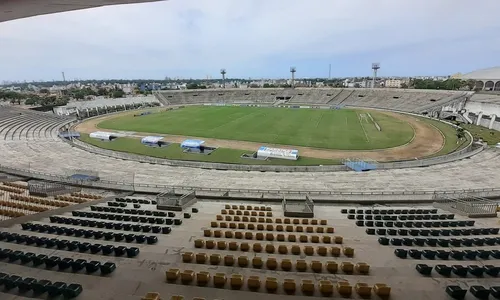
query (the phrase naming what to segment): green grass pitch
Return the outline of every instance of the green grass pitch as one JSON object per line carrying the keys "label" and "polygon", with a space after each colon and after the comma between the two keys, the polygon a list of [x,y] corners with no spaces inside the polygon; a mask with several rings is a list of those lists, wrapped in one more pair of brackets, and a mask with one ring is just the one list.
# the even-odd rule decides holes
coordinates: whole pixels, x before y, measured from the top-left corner
{"label": "green grass pitch", "polygon": [[[402,145],[412,140],[414,134],[413,129],[408,123],[376,111],[370,111],[347,109],[336,110],[318,109],[300,109],[224,106],[191,106],[179,109],[155,113],[141,117],[123,116],[103,121],[98,126],[104,129],[190,136],[257,142],[264,144],[275,144],[345,150],[361,150],[382,149]],[[373,122],[368,118],[367,113],[371,114],[383,131],[378,131]]]}

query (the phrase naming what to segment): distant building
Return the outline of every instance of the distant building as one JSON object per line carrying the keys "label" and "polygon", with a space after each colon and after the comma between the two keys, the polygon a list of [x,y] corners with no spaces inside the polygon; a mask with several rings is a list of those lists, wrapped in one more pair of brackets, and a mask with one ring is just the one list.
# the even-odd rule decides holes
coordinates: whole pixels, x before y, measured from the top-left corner
{"label": "distant building", "polygon": [[477,89],[491,91],[500,91],[500,67],[494,67],[492,68],[479,70],[468,73],[463,75],[462,79],[467,80],[475,80],[476,84],[475,85]]}
{"label": "distant building", "polygon": [[399,79],[386,79],[384,85],[387,88],[401,88],[401,87],[404,82],[403,80]]}

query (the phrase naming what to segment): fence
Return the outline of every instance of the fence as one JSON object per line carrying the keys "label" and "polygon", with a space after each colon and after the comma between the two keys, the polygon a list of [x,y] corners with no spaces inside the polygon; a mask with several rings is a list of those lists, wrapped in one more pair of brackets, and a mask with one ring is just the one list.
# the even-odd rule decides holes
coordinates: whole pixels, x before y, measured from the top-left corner
{"label": "fence", "polygon": [[440,200],[438,200],[435,206],[445,209],[450,210],[469,217],[496,217],[498,204],[496,202],[486,199],[482,197],[478,197],[471,195],[464,194],[464,195],[451,196],[447,196]]}

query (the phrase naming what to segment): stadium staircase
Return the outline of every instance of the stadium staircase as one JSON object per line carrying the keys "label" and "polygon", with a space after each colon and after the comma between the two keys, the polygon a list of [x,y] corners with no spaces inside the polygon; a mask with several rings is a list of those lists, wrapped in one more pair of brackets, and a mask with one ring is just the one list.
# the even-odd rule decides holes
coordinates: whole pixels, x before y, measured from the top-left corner
{"label": "stadium staircase", "polygon": [[[339,98],[337,99],[341,99],[338,103],[334,103],[338,106],[343,104],[347,99],[351,97],[351,96],[354,92],[354,90],[344,90],[340,93],[338,94]],[[343,91],[347,92],[345,93],[341,96],[339,95],[341,95]],[[327,103],[330,104],[330,101]]]}
{"label": "stadium staircase", "polygon": [[154,90],[153,94],[156,98],[163,106],[167,106],[171,104],[170,103],[167,99],[161,92],[155,91]]}

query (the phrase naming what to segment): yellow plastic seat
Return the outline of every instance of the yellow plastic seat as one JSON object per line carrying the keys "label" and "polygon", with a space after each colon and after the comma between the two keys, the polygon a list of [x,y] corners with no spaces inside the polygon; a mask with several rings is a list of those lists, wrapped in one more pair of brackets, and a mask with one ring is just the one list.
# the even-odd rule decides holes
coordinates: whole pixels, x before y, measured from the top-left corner
{"label": "yellow plastic seat", "polygon": [[193,261],[194,257],[194,253],[190,252],[186,252],[182,254],[182,261],[185,263],[191,263]]}
{"label": "yellow plastic seat", "polygon": [[331,247],[331,250],[332,256],[337,257],[339,257],[341,252],[341,249],[338,247]]}
{"label": "yellow plastic seat", "polygon": [[234,237],[237,239],[243,239],[243,233],[239,231],[235,231],[237,232],[234,232]]}
{"label": "yellow plastic seat", "polygon": [[331,236],[322,236],[322,239],[323,243],[328,244],[330,244],[332,240],[331,241]]}
{"label": "yellow plastic seat", "polygon": [[199,286],[205,286],[209,283],[210,279],[210,273],[205,271],[201,271],[196,274],[197,284]]}
{"label": "yellow plastic seat", "polygon": [[220,230],[215,230],[214,233],[214,237],[217,238],[221,238],[222,236],[222,231]]}
{"label": "yellow plastic seat", "polygon": [[359,272],[357,273],[365,275],[369,274],[370,265],[367,265],[369,264],[362,262],[360,262],[356,264],[355,267],[356,272]]}
{"label": "yellow plastic seat", "polygon": [[253,238],[253,233],[251,232],[245,232],[245,239],[250,240],[254,239]]}
{"label": "yellow plastic seat", "polygon": [[326,247],[322,246],[318,246],[316,250],[317,254],[321,256],[326,256],[328,253],[328,249]]}
{"label": "yellow plastic seat", "polygon": [[342,295],[344,297],[350,297],[352,294],[352,287],[349,283],[349,282],[344,281],[341,281],[337,282],[337,290],[341,296]]}
{"label": "yellow plastic seat", "polygon": [[246,224],[244,223],[238,223],[238,229],[246,229]]}
{"label": "yellow plastic seat", "polygon": [[227,238],[229,239],[233,238],[233,232],[231,231],[225,231],[224,235],[226,239]]}
{"label": "yellow plastic seat", "polygon": [[310,246],[305,246],[304,249],[304,253],[309,256],[315,255],[314,254],[314,247]]}
{"label": "yellow plastic seat", "polygon": [[338,263],[334,261],[327,261],[326,264],[326,268],[328,272],[334,274],[338,272]]}
{"label": "yellow plastic seat", "polygon": [[275,246],[271,244],[266,244],[265,249],[266,252],[270,254],[274,253],[275,251]]}
{"label": "yellow plastic seat", "polygon": [[292,234],[289,234],[287,238],[288,240],[288,242],[296,242],[296,235]]}
{"label": "yellow plastic seat", "polygon": [[293,232],[294,231],[294,227],[291,225],[287,225],[286,227],[286,231],[289,232]]}
{"label": "yellow plastic seat", "polygon": [[274,226],[272,224],[268,224],[267,226],[266,224],[266,231],[274,231]]}
{"label": "yellow plastic seat", "polygon": [[276,278],[272,277],[267,277],[266,280],[266,288],[267,292],[272,293],[276,292],[276,291],[278,288],[278,281]]}
{"label": "yellow plastic seat", "polygon": [[229,228],[232,229],[236,229],[237,228],[237,224],[233,222],[229,223]]}
{"label": "yellow plastic seat", "polygon": [[299,237],[299,241],[303,243],[307,243],[308,241],[308,236],[306,235],[300,235]]}
{"label": "yellow plastic seat", "polygon": [[278,242],[279,241],[285,241],[285,235],[283,234],[277,234],[276,238]]}
{"label": "yellow plastic seat", "polygon": [[258,216],[258,212],[256,211],[251,211],[251,216]]}
{"label": "yellow plastic seat", "polygon": [[226,241],[218,241],[217,244],[217,248],[220,250],[225,250],[227,248],[227,244]]}
{"label": "yellow plastic seat", "polygon": [[297,260],[296,263],[296,270],[300,272],[305,272],[307,269],[307,262],[304,260]]}
{"label": "yellow plastic seat", "polygon": [[238,209],[241,210],[245,210],[245,206],[243,205],[239,205]]}
{"label": "yellow plastic seat", "polygon": [[257,223],[257,218],[255,216],[251,216],[253,217],[250,217],[250,222],[255,223]]}
{"label": "yellow plastic seat", "polygon": [[245,216],[250,216],[250,211],[244,211],[243,214]]}
{"label": "yellow plastic seat", "polygon": [[281,218],[276,218],[275,221],[276,224],[282,224],[283,222]]}
{"label": "yellow plastic seat", "polygon": [[216,245],[215,241],[211,240],[207,240],[205,243],[205,247],[208,249],[212,249],[215,248],[215,243]]}
{"label": "yellow plastic seat", "polygon": [[314,231],[314,227],[310,226],[307,226],[305,229],[306,232],[309,233],[313,233]]}
{"label": "yellow plastic seat", "polygon": [[320,220],[320,225],[325,226],[327,225],[327,220]]}
{"label": "yellow plastic seat", "polygon": [[224,258],[224,265],[227,266],[233,266],[235,261],[234,256],[232,255],[226,255]]}
{"label": "yellow plastic seat", "polygon": [[251,223],[249,224],[247,224],[247,229],[250,230],[255,230],[255,224]]}
{"label": "yellow plastic seat", "polygon": [[210,264],[213,265],[219,265],[221,261],[221,255],[219,254],[211,254],[209,260],[210,260]]}
{"label": "yellow plastic seat", "polygon": [[298,232],[303,232],[304,231],[303,226],[296,226],[295,231]]}
{"label": "yellow plastic seat", "polygon": [[376,283],[373,289],[376,295],[380,297],[385,297],[385,298],[390,296],[391,289],[388,285],[381,283]]}
{"label": "yellow plastic seat", "polygon": [[195,257],[197,258],[195,259],[197,264],[205,264],[207,260],[207,254],[205,253],[197,253]]}
{"label": "yellow plastic seat", "polygon": [[342,244],[343,242],[343,237],[341,236],[335,236],[334,239],[335,244]]}
{"label": "yellow plastic seat", "polygon": [[319,243],[320,241],[320,240],[319,236],[315,235],[312,235],[311,238],[311,242],[314,243]]}
{"label": "yellow plastic seat", "polygon": [[304,225],[308,225],[309,223],[309,219],[305,218],[303,220],[302,218],[301,224]]}
{"label": "yellow plastic seat", "polygon": [[194,280],[195,276],[195,272],[192,270],[184,270],[180,275],[181,279],[181,283],[184,284],[189,284]]}
{"label": "yellow plastic seat", "polygon": [[283,232],[284,230],[284,229],[283,225],[276,225],[276,231]]}
{"label": "yellow plastic seat", "polygon": [[266,211],[266,206],[260,206],[260,211]]}
{"label": "yellow plastic seat", "polygon": [[264,234],[261,232],[257,232],[255,236],[257,240],[264,240]]}
{"label": "yellow plastic seat", "polygon": [[254,208],[250,205],[247,205],[246,208],[246,210],[251,210]]}
{"label": "yellow plastic seat", "polygon": [[290,259],[283,259],[281,262],[281,269],[285,271],[291,271],[292,267],[292,263]]}
{"label": "yellow plastic seat", "polygon": [[266,266],[269,270],[273,270],[277,269],[278,264],[276,258],[267,258],[266,262]]}
{"label": "yellow plastic seat", "polygon": [[350,262],[342,262],[341,264],[341,268],[344,273],[348,274],[352,274],[354,271],[354,264]]}
{"label": "yellow plastic seat", "polygon": [[371,296],[372,291],[372,287],[370,286],[366,283],[362,283],[358,282],[357,284],[356,282],[355,289],[356,293],[363,298],[366,298]]}
{"label": "yellow plastic seat", "polygon": [[262,252],[263,248],[261,244],[260,243],[257,243],[253,244],[253,251],[258,253]]}
{"label": "yellow plastic seat", "polygon": [[160,298],[160,294],[156,292],[148,292],[145,296],[140,299],[143,300],[161,300]]}
{"label": "yellow plastic seat", "polygon": [[[259,217],[258,219],[258,223],[266,223],[266,221],[264,217]],[[263,212],[260,212],[259,215],[264,214]]]}
{"label": "yellow plastic seat", "polygon": [[225,217],[225,221],[232,221],[232,217],[230,215],[226,215]]}
{"label": "yellow plastic seat", "polygon": [[266,211],[272,211],[272,208],[268,206],[264,207],[266,208]]}
{"label": "yellow plastic seat", "polygon": [[288,247],[285,245],[279,245],[278,248],[278,253],[283,255],[288,254]]}
{"label": "yellow plastic seat", "polygon": [[236,242],[229,242],[228,246],[229,250],[233,251],[237,251],[238,249],[238,243]]}
{"label": "yellow plastic seat", "polygon": [[258,214],[258,216],[263,217],[265,217],[266,214],[265,211],[260,211]]}
{"label": "yellow plastic seat", "polygon": [[242,218],[242,222],[249,222],[249,217],[247,216],[243,216]]}
{"label": "yellow plastic seat", "polygon": [[319,281],[319,289],[322,295],[327,297],[332,295],[334,291],[334,287],[331,281],[327,280],[323,280]]}
{"label": "yellow plastic seat", "polygon": [[324,233],[324,227],[317,227],[316,230],[317,233]]}
{"label": "yellow plastic seat", "polygon": [[213,228],[217,228],[218,226],[218,222],[212,221],[211,224],[212,229]]}
{"label": "yellow plastic seat", "polygon": [[312,224],[310,225],[318,225],[318,220],[316,219],[312,219],[310,223]]}
{"label": "yellow plastic seat", "polygon": [[301,252],[301,247],[297,245],[293,245],[291,248],[291,253],[295,255],[300,255],[302,251]]}
{"label": "yellow plastic seat", "polygon": [[223,221],[224,219],[225,218],[221,215],[216,215],[216,220],[219,221]]}
{"label": "yellow plastic seat", "polygon": [[212,230],[208,229],[205,229],[204,232],[204,236],[207,237],[211,237],[212,233]]}
{"label": "yellow plastic seat", "polygon": [[319,261],[312,261],[311,264],[311,268],[313,271],[313,272],[317,273],[321,273],[322,271],[322,263]]}
{"label": "yellow plastic seat", "polygon": [[354,249],[350,247],[344,247],[343,250],[344,255],[348,257],[353,257],[354,255]]}
{"label": "yellow plastic seat", "polygon": [[221,209],[221,214],[226,215],[228,213],[227,210],[228,209],[223,209],[222,211]]}
{"label": "yellow plastic seat", "polygon": [[237,210],[236,213],[237,216],[241,216],[243,213],[243,211],[241,210]]}
{"label": "yellow plastic seat", "polygon": [[286,294],[295,294],[296,290],[296,284],[294,279],[284,279],[283,284],[283,290],[284,290]]}
{"label": "yellow plastic seat", "polygon": [[227,228],[227,223],[225,222],[220,222],[219,225],[220,228]]}
{"label": "yellow plastic seat", "polygon": [[262,268],[263,264],[263,261],[261,257],[253,257],[252,261],[252,265],[253,267],[258,269]]}
{"label": "yellow plastic seat", "polygon": [[175,268],[173,268],[166,271],[166,281],[169,282],[174,282],[178,279],[180,274],[180,270]]}
{"label": "yellow plastic seat", "polygon": [[218,288],[222,288],[225,286],[227,279],[226,280],[226,275],[223,273],[216,273],[213,277],[214,287]]}
{"label": "yellow plastic seat", "polygon": [[231,209],[231,205],[229,204],[225,204],[225,209]]}
{"label": "yellow plastic seat", "polygon": [[244,256],[239,256],[238,259],[238,265],[241,267],[247,267],[249,263],[248,257]]}
{"label": "yellow plastic seat", "polygon": [[244,279],[242,275],[238,274],[232,274],[230,281],[231,288],[235,290],[240,290],[244,283]]}
{"label": "yellow plastic seat", "polygon": [[274,234],[272,233],[266,233],[265,238],[267,241],[273,241],[274,239]]}
{"label": "yellow plastic seat", "polygon": [[169,299],[172,300],[184,300],[184,296],[180,295],[174,295]]}
{"label": "yellow plastic seat", "polygon": [[205,245],[205,241],[202,239],[196,239],[194,243],[196,249],[197,248],[203,248]]}
{"label": "yellow plastic seat", "polygon": [[300,224],[300,220],[298,219],[293,219],[292,224],[296,225]]}
{"label": "yellow plastic seat", "polygon": [[235,211],[232,209],[230,210],[228,210],[229,215],[235,215]]}
{"label": "yellow plastic seat", "polygon": [[326,233],[328,233],[333,234],[334,232],[334,228],[332,227],[327,227],[326,229]]}
{"label": "yellow plastic seat", "polygon": [[301,289],[303,294],[308,295],[310,296],[314,294],[315,290],[315,286],[314,281],[306,279],[303,279],[301,285]]}
{"label": "yellow plastic seat", "polygon": [[261,283],[260,278],[257,276],[249,276],[247,280],[247,284],[248,288],[252,291],[256,291],[260,289]]}
{"label": "yellow plastic seat", "polygon": [[267,217],[272,217],[273,215],[274,214],[270,211],[267,211],[266,214]]}
{"label": "yellow plastic seat", "polygon": [[240,244],[240,250],[244,252],[248,252],[250,249],[250,245],[248,243],[244,242]]}
{"label": "yellow plastic seat", "polygon": [[241,217],[239,215],[243,214],[240,212],[242,211],[237,211],[238,216],[233,216],[235,217],[233,218],[234,222],[241,222]]}

